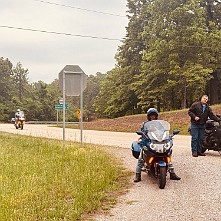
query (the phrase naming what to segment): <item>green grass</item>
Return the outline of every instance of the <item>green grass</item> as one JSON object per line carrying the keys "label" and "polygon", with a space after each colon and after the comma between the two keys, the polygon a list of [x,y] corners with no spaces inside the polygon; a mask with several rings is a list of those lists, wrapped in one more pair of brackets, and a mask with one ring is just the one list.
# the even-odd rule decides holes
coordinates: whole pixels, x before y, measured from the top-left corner
{"label": "green grass", "polygon": [[0,150],[0,219],[5,221],[12,220],[14,221],[19,220],[25,221],[44,220],[77,220],[83,215],[92,212],[101,206],[107,200],[111,201],[113,199],[108,198],[108,193],[120,191],[119,175],[127,177],[128,173],[124,171],[118,162],[110,157],[109,155],[96,146],[85,146],[81,148],[76,144],[69,143],[64,147],[61,142],[47,139],[26,137],[19,137],[16,135],[12,135],[0,133],[0,141],[1,145]]}
{"label": "green grass", "polygon": [[173,130],[178,130],[176,129],[180,130],[179,136],[180,135],[190,135],[188,131],[190,124],[189,122],[187,125],[177,124],[171,124],[170,127],[171,125],[170,132],[172,135]]}

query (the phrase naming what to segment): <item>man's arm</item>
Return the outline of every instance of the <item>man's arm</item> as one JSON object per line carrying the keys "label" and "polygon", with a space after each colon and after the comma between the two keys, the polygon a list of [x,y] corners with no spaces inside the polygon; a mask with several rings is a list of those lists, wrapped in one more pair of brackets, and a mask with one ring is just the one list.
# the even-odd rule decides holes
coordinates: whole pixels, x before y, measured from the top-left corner
{"label": "man's arm", "polygon": [[220,118],[219,118],[213,114],[213,113],[210,107],[209,108],[209,114],[208,114],[210,119],[211,119],[218,122],[219,120],[220,122]]}

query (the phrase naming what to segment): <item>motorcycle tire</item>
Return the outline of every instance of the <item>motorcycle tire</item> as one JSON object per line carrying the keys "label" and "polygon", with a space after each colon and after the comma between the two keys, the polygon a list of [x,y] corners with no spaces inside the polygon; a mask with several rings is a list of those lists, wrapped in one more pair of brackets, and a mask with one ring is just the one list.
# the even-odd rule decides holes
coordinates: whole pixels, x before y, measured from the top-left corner
{"label": "motorcycle tire", "polygon": [[161,167],[159,168],[158,181],[158,185],[160,189],[164,189],[164,188],[166,184],[166,167]]}
{"label": "motorcycle tire", "polygon": [[21,130],[23,130],[23,125],[19,126],[21,127]]}

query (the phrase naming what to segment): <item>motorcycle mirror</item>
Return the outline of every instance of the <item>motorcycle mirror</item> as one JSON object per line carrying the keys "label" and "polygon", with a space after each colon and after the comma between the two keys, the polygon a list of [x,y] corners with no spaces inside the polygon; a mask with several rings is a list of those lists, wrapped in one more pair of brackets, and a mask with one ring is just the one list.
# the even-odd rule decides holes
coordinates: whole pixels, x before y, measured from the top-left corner
{"label": "motorcycle mirror", "polygon": [[173,130],[173,135],[177,135],[180,131],[181,130]]}
{"label": "motorcycle mirror", "polygon": [[143,132],[141,131],[137,131],[135,132],[139,135],[143,135]]}

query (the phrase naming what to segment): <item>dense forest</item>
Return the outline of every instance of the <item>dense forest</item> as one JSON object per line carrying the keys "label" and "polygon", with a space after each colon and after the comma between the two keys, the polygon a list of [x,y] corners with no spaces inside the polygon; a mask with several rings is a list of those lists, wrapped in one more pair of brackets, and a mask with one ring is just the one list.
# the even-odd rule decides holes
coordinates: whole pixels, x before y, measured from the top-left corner
{"label": "dense forest", "polygon": [[[33,83],[29,83],[28,76],[28,69],[23,68],[20,62],[14,67],[12,63],[6,58],[1,57],[0,60],[0,121],[9,122],[14,115],[17,109],[20,109],[24,111],[27,121],[56,121],[57,117],[57,111],[54,106],[54,105],[59,103],[60,98],[62,97],[62,93],[59,87],[59,82],[56,78],[52,83],[48,84],[41,81]],[[87,87],[84,92],[84,112],[85,120],[89,119],[94,118],[95,111],[93,107],[93,103],[96,96],[99,92],[99,79],[101,80],[105,75],[98,72],[95,76],[91,75],[87,77]],[[77,111],[80,107],[79,97],[67,97],[65,102],[69,104],[69,109],[67,112],[67,121],[78,121],[77,115]],[[59,115],[59,120],[62,120],[62,111],[58,111]]]}
{"label": "dense forest", "polygon": [[[209,94],[210,104],[221,103],[221,0],[127,0],[128,13],[128,25],[126,29],[127,33],[116,53],[116,66],[105,74],[99,73],[88,76],[86,89],[84,93],[84,117],[89,120],[95,117],[107,117],[112,118],[126,115],[143,113],[150,107],[155,107],[160,111],[180,109],[187,108],[203,94]],[[0,121],[8,121],[14,114],[17,108],[24,110],[28,120],[56,120],[56,112],[54,105],[58,103],[61,93],[58,86],[58,79],[49,84],[40,81],[35,83],[28,82],[28,69],[23,68],[19,61],[14,67],[9,58],[2,58],[0,60]],[[77,121],[76,111],[79,107],[79,97],[67,97],[70,108],[67,112],[67,121]]]}
{"label": "dense forest", "polygon": [[116,117],[131,114],[141,113],[145,111],[151,106],[157,107],[160,111],[186,108],[190,106],[193,101],[198,100],[202,94],[208,94],[210,99],[210,104],[221,103],[221,0],[127,0],[129,22],[126,36],[116,55],[117,66],[107,74],[101,85],[101,89],[98,96],[95,101],[96,111],[109,117]]}

